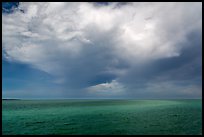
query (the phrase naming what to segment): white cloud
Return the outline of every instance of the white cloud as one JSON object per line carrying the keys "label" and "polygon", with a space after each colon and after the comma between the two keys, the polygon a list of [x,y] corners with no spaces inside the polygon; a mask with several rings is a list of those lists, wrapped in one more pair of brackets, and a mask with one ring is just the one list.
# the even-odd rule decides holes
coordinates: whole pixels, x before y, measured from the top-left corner
{"label": "white cloud", "polygon": [[115,80],[114,80],[109,83],[104,83],[88,87],[88,88],[85,89],[90,93],[98,95],[111,95],[111,96],[116,94],[118,95],[122,94],[125,90],[125,87],[120,83]]}

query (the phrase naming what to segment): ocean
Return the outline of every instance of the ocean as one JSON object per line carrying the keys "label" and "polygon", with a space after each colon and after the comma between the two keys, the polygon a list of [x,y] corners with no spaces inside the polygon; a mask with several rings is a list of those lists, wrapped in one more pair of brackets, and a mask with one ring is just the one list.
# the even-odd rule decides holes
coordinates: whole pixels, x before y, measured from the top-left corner
{"label": "ocean", "polygon": [[81,100],[75,99],[77,100],[2,100],[2,131],[3,135],[53,135],[57,134],[68,135],[202,135],[202,100],[200,99],[191,100],[187,99],[181,100],[109,100],[111,99],[103,100]]}

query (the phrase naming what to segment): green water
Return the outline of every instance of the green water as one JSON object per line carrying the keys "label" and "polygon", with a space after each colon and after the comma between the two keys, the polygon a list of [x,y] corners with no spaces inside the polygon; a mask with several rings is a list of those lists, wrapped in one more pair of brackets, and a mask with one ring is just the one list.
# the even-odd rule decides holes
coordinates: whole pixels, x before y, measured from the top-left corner
{"label": "green water", "polygon": [[89,135],[93,134],[98,135],[134,135],[162,134],[168,135],[171,134],[188,134],[192,135],[197,134],[202,134],[202,100],[49,100],[45,101],[41,100],[3,100],[2,111],[2,125],[3,135],[8,134],[58,134],[75,134],[79,135],[84,134]]}

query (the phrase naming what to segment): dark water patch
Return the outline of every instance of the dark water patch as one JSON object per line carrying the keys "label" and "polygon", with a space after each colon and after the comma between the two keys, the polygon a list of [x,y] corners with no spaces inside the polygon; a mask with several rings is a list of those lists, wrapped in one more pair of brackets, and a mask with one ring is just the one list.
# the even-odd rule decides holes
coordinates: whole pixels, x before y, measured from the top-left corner
{"label": "dark water patch", "polygon": [[63,123],[63,125],[75,125],[77,123]]}
{"label": "dark water patch", "polygon": [[36,121],[34,122],[29,122],[24,124],[27,126],[35,126],[37,124],[43,124],[47,122],[43,121]]}
{"label": "dark water patch", "polygon": [[34,122],[37,123],[45,123],[45,121],[36,121],[38,122]]}
{"label": "dark water patch", "polygon": [[181,115],[178,114],[172,114],[171,116],[177,117]]}

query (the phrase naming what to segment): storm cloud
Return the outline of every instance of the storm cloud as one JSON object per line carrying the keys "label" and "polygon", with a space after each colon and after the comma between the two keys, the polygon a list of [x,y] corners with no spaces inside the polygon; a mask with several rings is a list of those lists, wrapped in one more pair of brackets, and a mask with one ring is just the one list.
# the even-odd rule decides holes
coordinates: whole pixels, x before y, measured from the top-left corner
{"label": "storm cloud", "polygon": [[[6,61],[25,64],[33,68],[52,76],[50,83],[56,85],[56,89],[48,89],[55,95],[58,93],[66,97],[100,97],[104,98],[109,97],[115,98],[119,97],[129,98],[200,98],[202,93],[202,3],[197,2],[193,3],[108,3],[38,3],[20,3],[18,7],[10,14],[2,14],[2,31],[3,57]],[[41,86],[38,95],[49,96],[45,87]],[[33,92],[28,90],[26,94]],[[15,93],[21,94],[20,91]]]}

